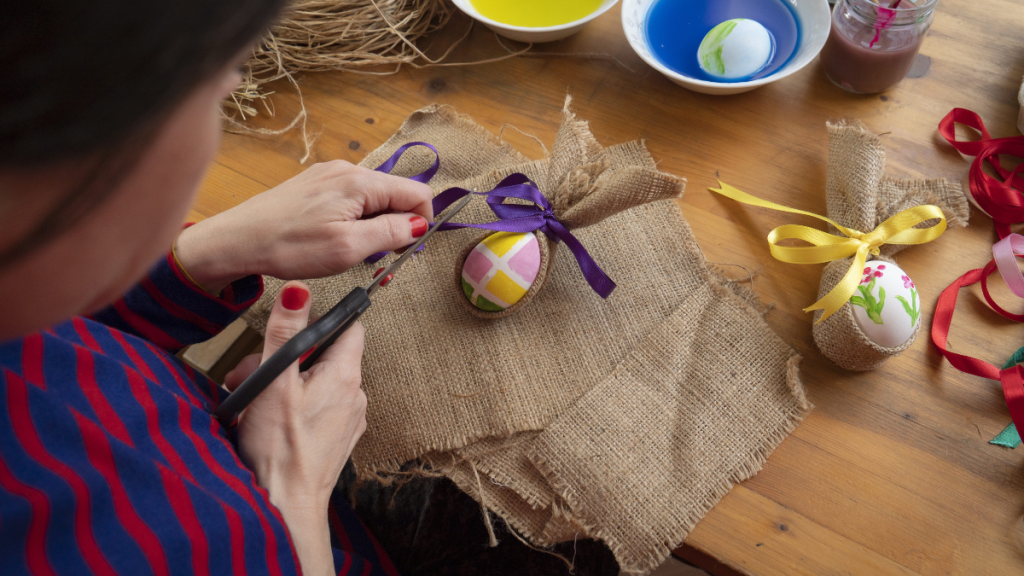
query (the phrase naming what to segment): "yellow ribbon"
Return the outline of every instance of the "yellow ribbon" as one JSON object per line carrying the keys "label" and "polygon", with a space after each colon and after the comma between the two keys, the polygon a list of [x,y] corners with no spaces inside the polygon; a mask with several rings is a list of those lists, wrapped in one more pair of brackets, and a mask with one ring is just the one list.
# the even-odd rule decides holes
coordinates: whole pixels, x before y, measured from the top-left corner
{"label": "yellow ribbon", "polygon": [[[803,311],[825,310],[818,323],[824,320],[837,311],[853,296],[860,281],[868,254],[879,255],[879,247],[885,243],[907,245],[927,243],[939,237],[946,229],[946,220],[941,209],[933,205],[922,205],[904,210],[886,220],[870,232],[865,233],[843,226],[828,218],[805,211],[791,208],[760,199],[719,181],[720,188],[710,190],[742,203],[813,217],[831,224],[848,237],[843,237],[801,225],[783,225],[772,230],[768,236],[771,254],[777,259],[784,262],[802,264],[824,263],[852,256],[854,261],[842,280],[826,295]],[[793,239],[804,241],[814,246],[778,246],[779,241]],[[938,219],[939,223],[929,227],[919,229],[913,227],[931,219]]]}

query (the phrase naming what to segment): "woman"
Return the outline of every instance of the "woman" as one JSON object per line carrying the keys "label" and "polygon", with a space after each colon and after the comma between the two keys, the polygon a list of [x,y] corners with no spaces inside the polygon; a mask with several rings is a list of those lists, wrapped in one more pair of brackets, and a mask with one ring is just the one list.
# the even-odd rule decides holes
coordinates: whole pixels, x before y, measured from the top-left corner
{"label": "woman", "polygon": [[[262,293],[261,273],[288,279],[338,274],[372,253],[407,246],[426,231],[431,214],[429,187],[336,161],[319,165],[234,209],[181,231],[180,224],[219,145],[219,104],[241,80],[237,67],[279,10],[282,0],[198,0],[110,2],[4,2],[0,15],[0,275],[0,574],[71,574],[270,574],[393,573],[390,562],[343,503],[329,508],[332,489],[365,425],[366,398],[359,388],[363,328],[351,328],[307,374],[292,366],[245,411],[235,429],[224,429],[210,414],[227,393],[173,358],[181,347],[207,339],[233,320]],[[269,320],[264,358],[307,324],[311,295],[303,283],[291,282],[281,292]],[[235,387],[259,363],[249,359],[227,379]]]}

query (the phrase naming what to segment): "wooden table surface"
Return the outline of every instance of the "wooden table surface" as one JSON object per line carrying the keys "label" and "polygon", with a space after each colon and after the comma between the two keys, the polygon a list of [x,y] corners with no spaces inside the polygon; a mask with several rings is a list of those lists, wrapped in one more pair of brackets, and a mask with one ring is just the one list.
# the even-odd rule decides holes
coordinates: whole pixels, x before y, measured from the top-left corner
{"label": "wooden table surface", "polygon": [[[987,443],[1011,421],[998,383],[962,374],[942,359],[924,329],[911,349],[872,373],[852,373],[836,368],[817,351],[811,337],[811,317],[800,310],[816,299],[820,267],[788,265],[771,260],[765,240],[768,230],[783,223],[821,224],[811,219],[742,206],[707,192],[718,177],[762,198],[825,214],[826,119],[859,118],[883,137],[888,151],[888,174],[897,177],[945,177],[965,182],[969,164],[937,135],[936,124],[954,106],[978,111],[994,136],[1016,135],[1017,91],[1024,72],[1024,3],[1019,0],[942,0],[921,53],[931,58],[930,71],[881,95],[857,96],[832,86],[816,61],[791,77],[743,95],[720,97],[695,94],[671,83],[636,57],[623,35],[618,6],[566,41],[534,47],[537,52],[599,53],[619,59],[555,56],[513,59],[476,66],[405,68],[395,75],[379,76],[334,72],[300,77],[312,131],[319,132],[313,162],[337,158],[357,162],[391,135],[410,112],[433,102],[450,104],[496,134],[506,122],[550,144],[556,132],[563,98],[572,93],[576,110],[604,146],[643,138],[662,169],[689,179],[681,207],[708,259],[763,269],[754,286],[764,300],[778,304],[765,320],[804,357],[802,377],[816,409],[774,453],[758,475],[733,489],[694,529],[681,552],[725,571],[764,574],[1024,574],[1024,446],[1013,451]],[[296,131],[277,137],[225,135],[223,148],[206,181],[192,215],[195,220],[216,214],[301,172],[302,143]],[[965,271],[986,264],[994,237],[991,220],[975,209],[968,228],[949,232],[936,241],[901,252],[900,263],[921,289],[926,329],[940,291]],[[977,289],[963,290],[950,339],[954,350],[1001,364],[1024,342],[1024,328],[988,311]],[[470,61],[506,54],[490,32],[478,26],[448,61]],[[298,107],[293,88],[278,82],[273,100],[278,116],[258,119],[255,125],[277,127],[287,123]],[[434,41],[428,53],[437,55],[470,24],[461,14]],[[532,140],[506,129],[504,136],[528,156],[539,157],[542,149]],[[1003,288],[996,297],[1017,312],[1023,307]]]}

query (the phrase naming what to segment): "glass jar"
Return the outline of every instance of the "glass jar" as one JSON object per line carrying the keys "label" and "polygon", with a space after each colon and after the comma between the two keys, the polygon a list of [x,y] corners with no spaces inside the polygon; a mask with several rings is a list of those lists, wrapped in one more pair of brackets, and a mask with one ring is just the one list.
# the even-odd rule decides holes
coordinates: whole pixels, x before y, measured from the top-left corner
{"label": "glass jar", "polygon": [[[938,0],[880,0],[878,5],[871,0],[838,0],[833,10],[830,34],[820,56],[825,73],[832,82],[848,91],[866,94],[879,93],[897,84],[907,76],[934,17],[934,11]],[[895,10],[887,6],[897,5]]]}

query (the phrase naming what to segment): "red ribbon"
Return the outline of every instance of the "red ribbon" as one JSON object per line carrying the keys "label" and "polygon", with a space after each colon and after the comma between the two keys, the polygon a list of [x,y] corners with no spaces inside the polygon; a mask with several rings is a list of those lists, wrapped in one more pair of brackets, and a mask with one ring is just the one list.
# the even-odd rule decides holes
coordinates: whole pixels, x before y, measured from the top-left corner
{"label": "red ribbon", "polygon": [[1001,382],[1004,394],[1011,417],[1018,431],[1024,431],[1024,366],[1017,364],[1002,370],[994,365],[975,358],[949,351],[947,347],[948,335],[960,288],[980,282],[986,299],[1000,314],[1017,321],[1024,321],[1024,315],[1014,315],[1006,312],[995,304],[988,291],[987,278],[996,268],[994,260],[988,263],[985,267],[969,271],[943,290],[938,300],[931,330],[932,339],[943,355],[954,367],[966,373]]}
{"label": "red ribbon", "polygon": [[[963,154],[975,157],[969,172],[970,193],[979,207],[992,218],[996,232],[1002,240],[1011,233],[1010,225],[1024,222],[1024,197],[1016,188],[1024,188],[1024,175],[1020,174],[1024,161],[1011,171],[1001,167],[999,155],[1010,155],[1024,159],[1024,137],[992,138],[977,113],[956,107],[939,123],[939,132],[953,147]],[[1024,431],[1024,366],[1018,364],[1002,369],[976,358],[952,352],[947,349],[948,335],[960,289],[980,282],[985,300],[1000,315],[1018,322],[1024,322],[1024,314],[1014,314],[1005,310],[994,301],[988,288],[988,278],[997,268],[996,260],[992,260],[985,267],[969,271],[943,290],[938,300],[931,330],[932,339],[943,355],[952,365],[963,372],[1000,382],[1012,420],[1018,431]],[[981,133],[982,139],[975,141],[957,141],[955,133],[956,122],[975,129]],[[995,178],[982,171],[986,161],[1003,180]]]}
{"label": "red ribbon", "polygon": [[[980,208],[993,218],[996,231],[1001,239],[1010,234],[1010,225],[1024,222],[1024,199],[1018,189],[1024,189],[1024,175],[1018,173],[1024,168],[1024,161],[1011,171],[1002,167],[998,155],[1011,155],[1024,159],[1024,136],[999,138],[992,138],[977,113],[961,108],[955,108],[939,123],[939,133],[956,149],[967,156],[975,156],[969,172],[970,192]],[[982,139],[975,141],[957,141],[955,133],[956,122],[975,129],[981,133]],[[997,179],[985,173],[982,168],[987,161],[1002,180]]]}

